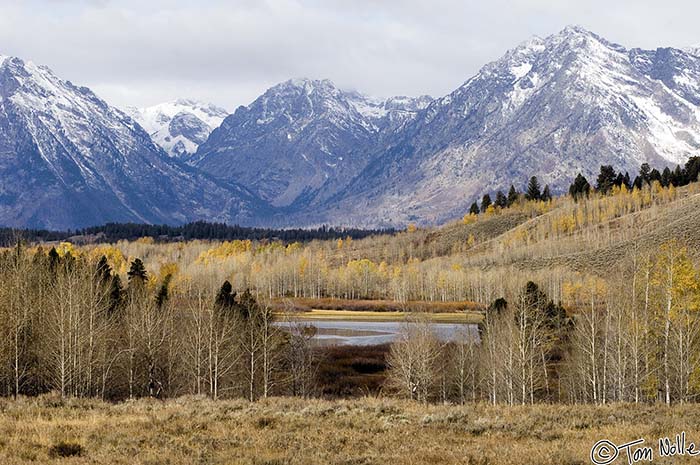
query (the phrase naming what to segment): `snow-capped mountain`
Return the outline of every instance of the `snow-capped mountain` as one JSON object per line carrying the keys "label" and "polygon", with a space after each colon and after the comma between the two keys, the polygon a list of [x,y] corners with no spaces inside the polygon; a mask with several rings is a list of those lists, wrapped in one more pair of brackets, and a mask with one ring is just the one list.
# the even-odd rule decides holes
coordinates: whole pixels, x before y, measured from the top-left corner
{"label": "snow-capped mountain", "polygon": [[179,99],[173,102],[164,103],[144,108],[127,108],[127,113],[133,118],[149,133],[153,140],[167,152],[172,157],[185,159],[196,152],[198,146],[206,140],[213,129],[219,126],[228,113],[225,109],[209,104],[187,99]]}
{"label": "snow-capped mountain", "polygon": [[341,220],[359,224],[405,224],[410,221],[440,222],[463,213],[471,202],[484,193],[506,188],[513,182],[522,188],[528,176],[535,175],[561,192],[579,171],[593,178],[602,163],[635,174],[643,161],[659,167],[683,163],[689,156],[700,155],[700,57],[677,49],[661,48],[654,50],[626,49],[579,27],[570,27],[545,39],[535,37],[508,52],[500,59],[483,67],[477,74],[452,93],[434,101],[380,147],[366,168],[327,204],[326,218],[333,222]]}
{"label": "snow-capped mountain", "polygon": [[265,206],[240,185],[216,181],[202,173],[171,160],[167,155],[131,117],[107,104],[87,88],[77,86],[56,76],[49,68],[11,57],[0,57],[0,224],[7,226],[21,226],[55,228],[72,228],[114,221],[177,223],[197,219],[217,219],[221,221],[246,221],[252,214],[265,211]]}
{"label": "snow-capped mountain", "polygon": [[219,178],[238,181],[277,207],[306,208],[332,196],[354,178],[369,162],[369,157],[388,132],[398,130],[431,100],[428,96],[415,99],[404,97],[383,101],[366,97],[358,93],[340,90],[329,80],[294,79],[274,86],[248,106],[240,107],[222,123],[200,147],[192,160],[194,165]]}
{"label": "snow-capped mountain", "polygon": [[[593,181],[601,163],[635,174],[643,161],[659,168],[683,163],[689,156],[700,156],[700,55],[697,49],[626,49],[579,27],[569,27],[551,37],[530,39],[484,67],[455,91],[439,99],[398,97],[383,100],[336,88],[329,80],[294,79],[274,86],[249,105],[240,107],[206,137],[223,113],[218,108],[182,101],[136,112],[133,119],[96,97],[90,90],[59,79],[48,68],[0,56],[0,224],[65,228],[112,221],[177,222],[204,219],[273,226],[333,224],[362,226],[403,225],[409,222],[438,223],[459,216],[484,193],[507,188],[512,182],[522,189],[529,176],[535,175],[561,193],[579,171]],[[149,137],[149,133],[176,157],[191,152],[186,164],[171,157]]]}

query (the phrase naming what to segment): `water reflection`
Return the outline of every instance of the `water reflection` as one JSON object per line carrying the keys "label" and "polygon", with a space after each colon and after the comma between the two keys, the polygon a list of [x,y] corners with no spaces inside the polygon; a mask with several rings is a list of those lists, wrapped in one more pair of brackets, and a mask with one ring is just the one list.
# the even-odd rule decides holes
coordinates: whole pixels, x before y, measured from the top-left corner
{"label": "water reflection", "polygon": [[[317,330],[312,340],[321,345],[351,345],[360,346],[384,344],[393,342],[407,325],[417,324],[409,322],[375,322],[328,320],[304,320],[299,322],[275,322],[279,326],[291,330],[298,330],[297,328],[305,326],[314,326]],[[478,333],[477,326],[473,324],[445,323],[431,323],[430,326],[437,338],[444,342],[464,342],[471,338],[478,339]]]}

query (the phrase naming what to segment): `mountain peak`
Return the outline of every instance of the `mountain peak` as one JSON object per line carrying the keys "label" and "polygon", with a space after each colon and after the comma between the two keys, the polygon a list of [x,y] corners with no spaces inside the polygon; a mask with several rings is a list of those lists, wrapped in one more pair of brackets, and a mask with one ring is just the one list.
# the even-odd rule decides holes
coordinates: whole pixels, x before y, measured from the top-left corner
{"label": "mountain peak", "polygon": [[306,93],[307,95],[315,92],[319,92],[323,94],[338,94],[340,91],[330,79],[293,78],[275,85],[268,89],[267,94],[272,94],[282,92],[287,92],[291,91],[295,93],[300,92]]}
{"label": "mountain peak", "polygon": [[217,128],[228,114],[226,110],[210,103],[206,103],[188,98],[181,98],[176,100],[159,104],[144,108],[126,108],[127,112],[146,130],[156,143],[160,146],[172,157],[183,158],[195,153],[199,144],[203,143],[212,131]]}
{"label": "mountain peak", "polygon": [[593,36],[597,35],[582,26],[576,24],[568,25],[557,34],[562,35],[576,35]]}

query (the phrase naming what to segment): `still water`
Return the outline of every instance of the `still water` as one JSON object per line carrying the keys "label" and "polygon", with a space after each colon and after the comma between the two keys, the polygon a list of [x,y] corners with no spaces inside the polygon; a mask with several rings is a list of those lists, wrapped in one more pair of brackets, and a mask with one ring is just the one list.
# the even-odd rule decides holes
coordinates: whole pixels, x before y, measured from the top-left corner
{"label": "still water", "polygon": [[[360,346],[384,344],[393,342],[407,325],[416,324],[408,322],[375,322],[328,320],[305,320],[301,323],[279,322],[275,324],[288,329],[303,326],[314,326],[317,330],[312,339],[320,345],[351,345]],[[440,340],[446,342],[466,341],[470,338],[478,339],[477,326],[472,324],[446,323],[434,323],[429,324],[436,337]]]}

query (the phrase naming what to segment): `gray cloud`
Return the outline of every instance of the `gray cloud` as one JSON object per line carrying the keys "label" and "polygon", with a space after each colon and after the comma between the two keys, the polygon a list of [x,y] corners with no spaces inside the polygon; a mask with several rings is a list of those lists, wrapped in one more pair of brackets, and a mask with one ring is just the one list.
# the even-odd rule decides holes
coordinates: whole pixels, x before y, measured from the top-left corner
{"label": "gray cloud", "polygon": [[17,56],[50,66],[57,74],[92,89],[115,105],[148,105],[180,97],[192,97],[217,103],[229,109],[248,103],[268,87],[291,77],[330,78],[341,86],[380,96],[430,94],[438,96],[453,90],[486,63],[531,36],[552,34],[568,24],[579,24],[625,46],[649,48],[700,44],[696,20],[700,13],[700,2],[685,0],[650,1],[646,0],[596,0],[580,2],[545,0],[493,0],[489,2],[450,0],[294,0],[186,1],[32,0],[19,3],[0,0],[0,54]]}

